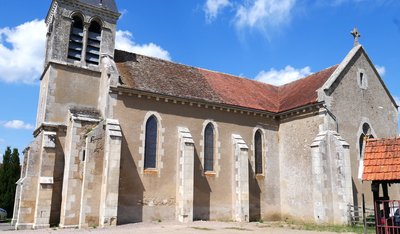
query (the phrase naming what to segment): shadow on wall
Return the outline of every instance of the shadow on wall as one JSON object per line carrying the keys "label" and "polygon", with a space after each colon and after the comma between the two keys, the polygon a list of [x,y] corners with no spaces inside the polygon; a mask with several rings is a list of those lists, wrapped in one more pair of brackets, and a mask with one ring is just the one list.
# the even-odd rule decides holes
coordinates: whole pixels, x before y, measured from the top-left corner
{"label": "shadow on wall", "polygon": [[124,133],[122,139],[121,152],[120,173],[119,186],[118,209],[118,225],[130,223],[143,222],[143,208],[144,186],[141,178],[139,174],[137,166],[133,160],[133,156],[128,147],[128,143],[127,142]]}
{"label": "shadow on wall", "polygon": [[199,157],[196,149],[195,148],[194,171],[194,186],[193,209],[193,220],[210,220],[210,199],[211,189],[208,182],[206,177],[203,174],[203,168]]}
{"label": "shadow on wall", "polygon": [[[52,199],[51,203],[50,222],[50,226],[58,226],[60,222],[61,209],[62,195],[63,180],[65,161],[64,150],[63,145],[60,140],[60,136],[65,140],[65,131],[58,131],[56,139],[56,147],[55,156],[54,172],[53,176],[54,178]],[[53,150],[51,149],[45,149],[48,150]]]}
{"label": "shadow on wall", "polygon": [[249,215],[250,217],[249,221],[259,221],[261,218],[261,190],[258,183],[255,172],[254,171],[249,161],[248,165],[249,171]]}
{"label": "shadow on wall", "polygon": [[352,178],[352,182],[353,198],[353,203],[354,207],[358,207],[359,206],[358,199],[358,191],[356,185],[354,181],[354,178]]}

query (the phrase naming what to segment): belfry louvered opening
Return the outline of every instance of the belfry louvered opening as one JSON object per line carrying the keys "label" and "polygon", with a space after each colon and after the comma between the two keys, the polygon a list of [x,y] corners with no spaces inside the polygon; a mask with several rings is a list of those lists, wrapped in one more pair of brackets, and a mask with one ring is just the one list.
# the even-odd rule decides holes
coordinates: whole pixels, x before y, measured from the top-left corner
{"label": "belfry louvered opening", "polygon": [[88,35],[86,53],[86,63],[91,64],[98,65],[99,63],[100,54],[101,34],[102,29],[99,23],[95,21],[93,21],[90,26],[88,31]]}
{"label": "belfry louvered opening", "polygon": [[83,44],[83,22],[82,18],[78,16],[74,16],[72,20],[72,24],[70,36],[68,54],[68,58],[77,61],[81,61],[82,52]]}

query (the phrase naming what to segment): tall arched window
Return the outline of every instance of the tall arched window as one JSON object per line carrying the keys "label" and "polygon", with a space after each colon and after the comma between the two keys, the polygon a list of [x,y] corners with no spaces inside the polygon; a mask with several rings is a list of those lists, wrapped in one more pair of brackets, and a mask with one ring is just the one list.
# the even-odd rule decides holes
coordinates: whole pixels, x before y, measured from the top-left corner
{"label": "tall arched window", "polygon": [[77,61],[81,61],[82,52],[83,44],[83,21],[81,17],[77,15],[76,15],[72,18],[72,22],[70,36],[68,54],[68,59],[71,59]]}
{"label": "tall arched window", "polygon": [[145,144],[144,166],[144,169],[152,168],[156,168],[157,147],[158,137],[158,125],[157,118],[153,115],[148,119],[146,123]]}
{"label": "tall arched window", "polygon": [[205,129],[204,136],[204,170],[205,172],[214,170],[214,127],[212,123],[208,123]]}
{"label": "tall arched window", "polygon": [[258,174],[263,174],[263,167],[262,148],[262,135],[260,130],[257,130],[254,137],[254,146],[255,164],[255,173]]}
{"label": "tall arched window", "polygon": [[102,32],[101,25],[96,21],[92,21],[88,30],[87,44],[86,51],[86,63],[91,64],[98,65],[99,63],[100,52],[101,36],[101,30]]}

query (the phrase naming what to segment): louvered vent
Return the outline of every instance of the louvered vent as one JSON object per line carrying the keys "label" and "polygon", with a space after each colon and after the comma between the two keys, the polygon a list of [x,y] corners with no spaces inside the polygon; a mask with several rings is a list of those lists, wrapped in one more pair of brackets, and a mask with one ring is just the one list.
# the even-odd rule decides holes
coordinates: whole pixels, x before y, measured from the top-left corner
{"label": "louvered vent", "polygon": [[82,52],[83,44],[83,23],[81,18],[76,16],[73,19],[73,21],[70,36],[68,54],[68,58],[77,61],[81,61]]}
{"label": "louvered vent", "polygon": [[93,21],[90,26],[89,29],[88,34],[88,38],[86,50],[86,63],[91,64],[98,65],[99,63],[100,52],[101,36],[101,26],[95,21]]}

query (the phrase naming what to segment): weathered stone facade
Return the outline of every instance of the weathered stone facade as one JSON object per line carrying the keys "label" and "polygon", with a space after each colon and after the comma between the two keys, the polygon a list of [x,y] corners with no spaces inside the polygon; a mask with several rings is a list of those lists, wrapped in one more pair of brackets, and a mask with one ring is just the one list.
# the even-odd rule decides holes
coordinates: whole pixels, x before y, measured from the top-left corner
{"label": "weathered stone facade", "polygon": [[[357,44],[338,67],[333,67],[285,87],[275,87],[243,79],[125,52],[114,50],[116,22],[119,16],[113,0],[99,2],[91,0],[53,0],[47,19],[48,35],[46,62],[41,82],[35,138],[25,151],[21,177],[17,184],[13,222],[16,228],[41,228],[56,225],[63,227],[90,227],[159,220],[178,220],[182,222],[197,220],[255,221],[264,219],[273,220],[288,218],[310,222],[343,224],[347,222],[347,204],[358,204],[362,192],[369,192],[369,185],[361,184],[358,178],[362,147],[359,140],[366,123],[374,137],[394,137],[397,133],[397,106],[363,48]],[[95,19],[102,23],[101,41],[98,65],[89,63],[84,52],[90,49],[90,24]],[[83,22],[82,39],[82,51],[77,61],[67,56],[72,45],[71,26],[77,13]],[[247,100],[244,93],[237,97],[237,104],[225,87],[232,84],[223,82],[240,82],[243,90],[246,86],[264,89]],[[206,130],[208,126],[212,126],[212,170],[206,170],[209,152],[205,146],[210,144]],[[151,131],[155,132],[152,152],[148,148]],[[155,166],[148,167],[146,163],[153,151]],[[151,79],[160,78],[169,83],[161,84]],[[156,121],[151,129],[148,123],[153,117]],[[303,89],[307,89],[312,98],[304,94]]]}

